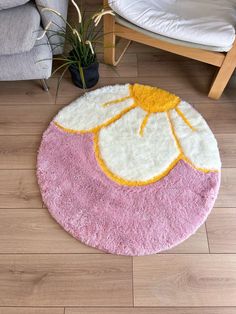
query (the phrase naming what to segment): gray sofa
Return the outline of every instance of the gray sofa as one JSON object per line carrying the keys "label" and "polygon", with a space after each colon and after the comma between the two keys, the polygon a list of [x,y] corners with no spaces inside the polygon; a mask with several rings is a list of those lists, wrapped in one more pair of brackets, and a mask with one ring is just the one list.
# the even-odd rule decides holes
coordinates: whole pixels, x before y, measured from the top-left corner
{"label": "gray sofa", "polygon": [[[63,37],[57,36],[50,37],[53,33],[52,31],[58,30],[61,27],[65,27],[65,24],[61,18],[52,12],[46,11],[41,11],[43,7],[49,7],[58,11],[65,19],[67,18],[68,0],[0,0],[0,81],[25,80],[41,79],[43,83],[43,87],[47,90],[47,86],[45,80],[51,76],[52,68],[52,56],[63,52],[63,46],[58,44],[63,43]],[[38,40],[44,29],[51,20],[56,23],[50,25],[50,31],[42,39]],[[43,59],[49,60],[39,61]]]}

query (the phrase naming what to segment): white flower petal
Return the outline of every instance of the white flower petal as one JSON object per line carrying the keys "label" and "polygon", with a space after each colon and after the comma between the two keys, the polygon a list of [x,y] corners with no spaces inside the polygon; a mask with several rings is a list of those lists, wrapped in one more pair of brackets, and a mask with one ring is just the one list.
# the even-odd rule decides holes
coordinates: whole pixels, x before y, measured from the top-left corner
{"label": "white flower petal", "polygon": [[125,85],[107,86],[100,89],[95,90],[86,94],[73,102],[68,106],[62,109],[54,119],[57,125],[69,130],[81,132],[89,132],[112,119],[133,104],[133,99],[127,99],[119,103],[112,104],[107,106],[103,106],[104,103],[128,96],[129,96],[129,85],[127,84]]}
{"label": "white flower petal", "polygon": [[191,162],[197,168],[209,170],[220,170],[221,164],[219,153],[216,140],[213,134],[205,121],[199,113],[190,105],[183,101],[178,105],[178,107],[190,123],[195,130],[194,132],[184,121],[182,117],[178,114],[176,110],[171,110],[170,113],[171,120],[174,127],[175,132],[178,139],[182,148],[184,154]]}
{"label": "white flower petal", "polygon": [[140,127],[147,113],[138,107],[125,114],[122,118],[111,124],[107,127],[100,130],[95,141],[97,158],[100,165],[105,173],[114,180],[122,184],[137,185],[137,181],[141,185],[156,181],[165,175],[177,162],[180,155],[173,137],[166,113],[151,114],[143,131],[143,136],[140,135]]}

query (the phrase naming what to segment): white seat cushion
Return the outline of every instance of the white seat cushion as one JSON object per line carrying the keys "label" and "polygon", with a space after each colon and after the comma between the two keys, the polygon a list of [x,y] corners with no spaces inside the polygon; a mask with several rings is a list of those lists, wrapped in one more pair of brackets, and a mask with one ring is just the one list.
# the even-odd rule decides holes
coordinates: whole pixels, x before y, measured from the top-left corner
{"label": "white seat cushion", "polygon": [[235,37],[236,15],[236,0],[149,0],[109,0],[110,7],[118,14],[127,20],[138,26],[155,33],[175,39],[198,44],[203,45],[219,47],[229,47],[228,51],[233,44]]}

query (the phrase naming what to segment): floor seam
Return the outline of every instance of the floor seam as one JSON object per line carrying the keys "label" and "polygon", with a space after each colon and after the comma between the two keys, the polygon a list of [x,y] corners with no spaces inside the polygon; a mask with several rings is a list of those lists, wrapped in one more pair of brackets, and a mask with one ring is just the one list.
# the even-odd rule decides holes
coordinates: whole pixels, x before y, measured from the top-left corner
{"label": "floor seam", "polygon": [[208,253],[211,254],[210,246],[208,232],[207,227],[207,223],[205,223],[206,234],[208,246]]}

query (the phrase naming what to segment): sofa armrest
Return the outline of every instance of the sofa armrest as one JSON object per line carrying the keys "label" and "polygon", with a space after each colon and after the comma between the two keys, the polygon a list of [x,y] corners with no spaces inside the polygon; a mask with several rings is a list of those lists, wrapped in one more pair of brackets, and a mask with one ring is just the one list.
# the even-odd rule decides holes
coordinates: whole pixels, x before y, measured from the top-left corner
{"label": "sofa armrest", "polygon": [[[67,17],[68,5],[68,0],[35,0],[35,2],[40,13],[41,14],[43,27],[45,28],[47,24],[51,21],[55,22],[55,24],[51,24],[50,29],[50,30],[55,31],[61,30],[60,29],[60,27],[66,27],[65,23],[62,18],[54,13],[49,11],[43,11],[45,12],[40,11],[45,7],[47,7],[55,10],[59,12],[66,21]],[[64,40],[62,36],[57,36],[57,35],[50,37],[52,35],[56,33],[48,31],[49,41],[52,47],[54,55],[63,53],[63,48]]]}

